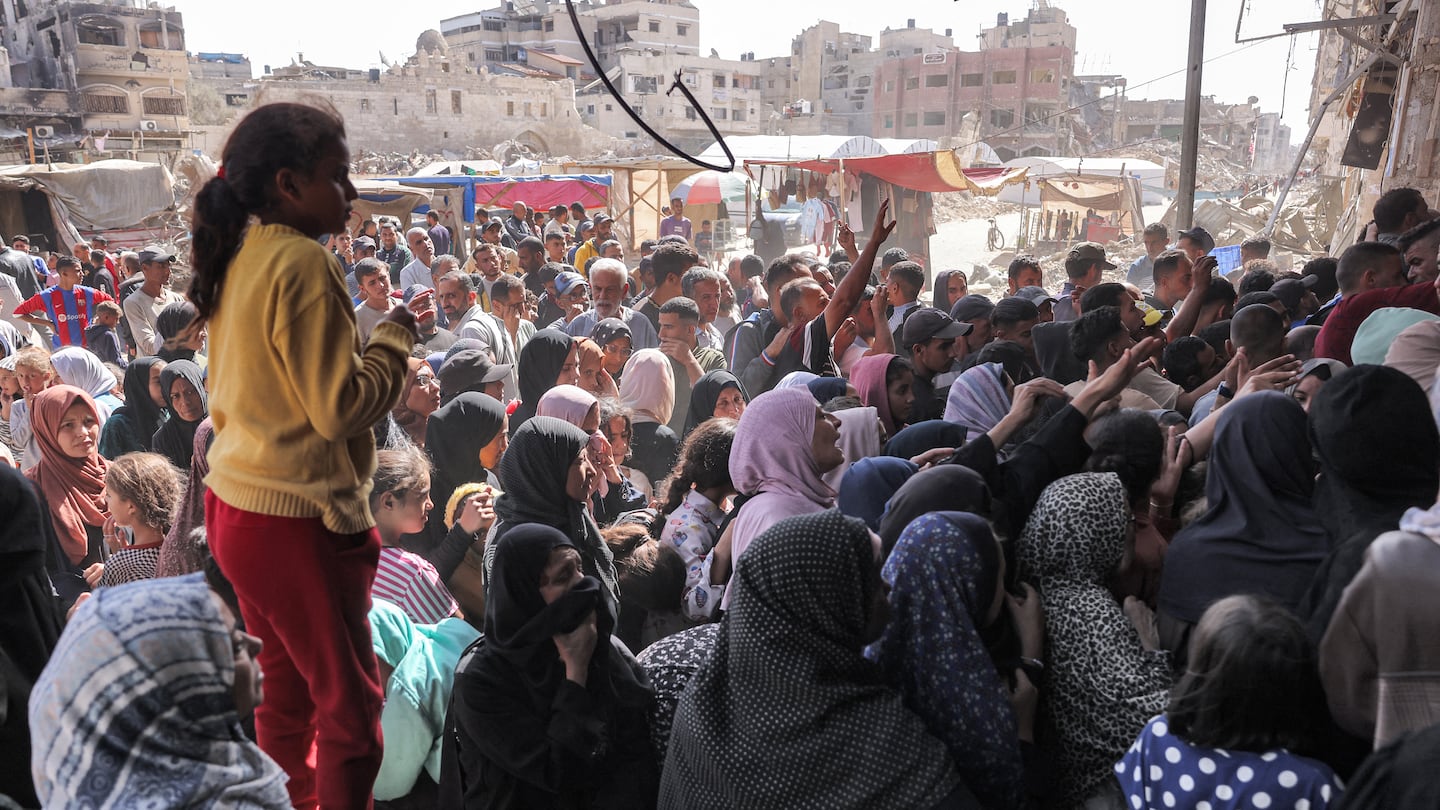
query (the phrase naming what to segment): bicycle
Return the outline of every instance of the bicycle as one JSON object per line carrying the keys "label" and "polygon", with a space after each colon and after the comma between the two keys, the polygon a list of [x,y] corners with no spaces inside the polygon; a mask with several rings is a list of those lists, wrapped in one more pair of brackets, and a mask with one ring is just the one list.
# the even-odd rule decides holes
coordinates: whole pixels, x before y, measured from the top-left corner
{"label": "bicycle", "polygon": [[990,251],[998,251],[1003,250],[1005,243],[1005,239],[1003,234],[999,228],[994,217],[988,218],[989,228],[987,236],[987,246]]}

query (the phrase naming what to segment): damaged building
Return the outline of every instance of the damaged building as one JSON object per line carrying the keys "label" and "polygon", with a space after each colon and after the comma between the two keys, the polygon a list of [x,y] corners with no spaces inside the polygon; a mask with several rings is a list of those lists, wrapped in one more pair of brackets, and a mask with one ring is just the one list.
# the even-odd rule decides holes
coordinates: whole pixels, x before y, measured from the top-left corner
{"label": "damaged building", "polygon": [[0,147],[7,162],[29,161],[31,147],[53,161],[77,161],[81,152],[90,159],[117,158],[167,162],[190,147],[190,126],[186,95],[188,72],[185,35],[181,15],[173,9],[119,2],[71,2],[61,0],[2,3],[4,60],[0,62]]}
{"label": "damaged building", "polygon": [[[495,72],[457,57],[437,31],[421,33],[413,57],[384,69],[360,70],[314,65],[301,57],[292,65],[275,68],[254,82],[225,75],[224,62],[198,61],[193,68],[196,82],[214,91],[226,111],[234,114],[264,103],[324,99],[345,117],[349,143],[354,151],[448,153],[464,154],[469,147],[514,142],[535,155],[589,155],[622,148],[625,144],[585,124],[576,108],[575,83],[571,79],[548,73],[532,76]],[[196,147],[217,154],[230,126],[204,127]]]}

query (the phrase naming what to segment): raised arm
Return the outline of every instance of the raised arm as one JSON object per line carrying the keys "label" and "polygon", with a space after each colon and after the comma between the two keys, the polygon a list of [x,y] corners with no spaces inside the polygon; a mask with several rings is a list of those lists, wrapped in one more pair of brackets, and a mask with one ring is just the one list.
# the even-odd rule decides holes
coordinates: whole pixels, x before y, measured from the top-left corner
{"label": "raised arm", "polygon": [[[895,221],[886,222],[889,211],[889,201],[885,200],[878,209],[872,229],[871,238],[857,260],[836,289],[824,311],[825,325],[828,336],[833,337],[845,319],[851,316],[869,279],[876,255],[884,242],[897,226]],[[840,238],[842,245],[854,243],[854,234],[842,223]]]}

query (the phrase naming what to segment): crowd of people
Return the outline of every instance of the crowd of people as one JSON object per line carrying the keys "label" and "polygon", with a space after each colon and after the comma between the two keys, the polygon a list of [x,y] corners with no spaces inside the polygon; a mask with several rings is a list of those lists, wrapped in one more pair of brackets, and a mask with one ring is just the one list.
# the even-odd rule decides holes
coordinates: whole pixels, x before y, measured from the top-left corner
{"label": "crowd of people", "polygon": [[1020,255],[996,295],[972,294],[963,270],[932,272],[886,241],[897,224],[883,201],[863,239],[841,226],[834,254],[706,261],[678,199],[657,238],[629,257],[607,215],[563,206],[483,221],[476,249],[439,223],[354,222],[344,123],[320,107],[272,103],[242,119],[195,202],[189,288],[171,289],[172,255],[157,247],[111,255],[98,240],[49,266],[15,240],[0,258],[0,397],[0,738],[0,805],[25,807],[578,808],[1348,808],[1436,806],[1440,788],[1423,766],[1440,746],[1439,615],[1426,600],[1440,572],[1440,214],[1410,188],[1386,192],[1362,238],[1343,252],[1282,272],[1263,236],[1245,241],[1243,268],[1220,276],[1204,229],[1145,228],[1146,256],[1121,270],[1098,243],[1074,244],[1060,269]]}

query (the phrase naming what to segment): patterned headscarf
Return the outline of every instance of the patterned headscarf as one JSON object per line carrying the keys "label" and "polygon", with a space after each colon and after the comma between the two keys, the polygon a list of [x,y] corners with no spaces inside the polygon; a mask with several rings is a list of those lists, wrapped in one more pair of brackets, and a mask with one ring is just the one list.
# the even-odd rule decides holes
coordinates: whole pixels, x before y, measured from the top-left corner
{"label": "patterned headscarf", "polygon": [[731,588],[735,595],[712,654],[694,675],[676,710],[660,791],[660,805],[696,808],[762,807],[807,808],[860,807],[880,809],[930,807],[951,793],[959,782],[944,746],[927,732],[921,719],[903,705],[900,695],[885,685],[882,668],[862,657],[862,649],[871,601],[879,582],[873,571],[874,550],[863,522],[829,511],[782,520],[760,536],[739,562]]}
{"label": "patterned headscarf", "polygon": [[977,436],[987,433],[1007,415],[1011,406],[1010,396],[1006,394],[1003,376],[1003,367],[999,362],[973,366],[963,373],[952,383],[945,408],[944,419],[966,427],[970,435]]}
{"label": "patterned headscarf", "polygon": [[201,574],[143,582],[101,589],[81,606],[67,626],[53,657],[31,694],[29,720],[34,742],[32,761],[41,803],[48,807],[115,807],[142,803],[149,808],[290,808],[284,771],[243,734],[233,698],[234,670],[233,642]]}
{"label": "patterned headscarf", "polygon": [[881,576],[890,587],[891,618],[881,639],[868,652],[879,661],[911,710],[926,720],[927,727],[946,744],[963,780],[985,807],[1019,807],[1024,805],[1023,775],[1016,720],[1007,691],[980,636],[998,588],[1002,555],[987,522],[976,515],[958,512],[934,512],[912,521],[884,565]]}
{"label": "patterned headscarf", "polygon": [[1037,586],[1046,619],[1046,657],[1049,685],[1042,693],[1042,713],[1051,718],[1057,743],[1058,782],[1065,802],[1079,805],[1112,776],[1114,766],[1149,720],[1167,707],[1171,678],[1167,654],[1144,649],[1137,632],[1105,585],[1111,573],[1122,560],[1131,515],[1125,488],[1115,473],[1086,473],[1063,478],[1044,489],[1016,549],[1021,578]]}

